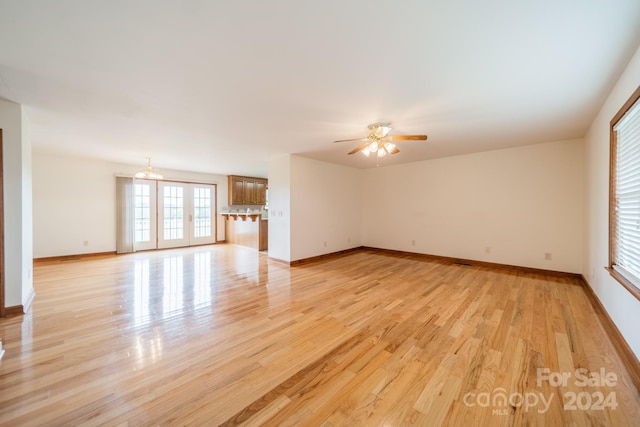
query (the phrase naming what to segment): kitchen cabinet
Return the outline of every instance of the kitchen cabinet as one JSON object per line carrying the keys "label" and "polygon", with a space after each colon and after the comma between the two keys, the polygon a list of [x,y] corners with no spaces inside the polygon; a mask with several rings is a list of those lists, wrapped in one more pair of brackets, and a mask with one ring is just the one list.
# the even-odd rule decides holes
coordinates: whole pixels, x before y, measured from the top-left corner
{"label": "kitchen cabinet", "polygon": [[255,181],[255,190],[256,204],[261,205],[265,205],[267,201],[266,198],[267,182],[268,181],[263,179],[259,179]]}
{"label": "kitchen cabinet", "polygon": [[245,179],[244,182],[244,203],[242,204],[254,205],[252,204],[257,204],[255,200],[256,200],[255,193],[255,181],[252,179]]}
{"label": "kitchen cabinet", "polygon": [[266,192],[268,180],[262,178],[248,177],[231,175],[228,177],[229,181],[228,189],[229,195],[229,205],[262,205],[266,204]]}
{"label": "kitchen cabinet", "polygon": [[245,199],[244,190],[244,179],[237,177],[229,177],[229,205],[238,205],[244,204],[244,197]]}

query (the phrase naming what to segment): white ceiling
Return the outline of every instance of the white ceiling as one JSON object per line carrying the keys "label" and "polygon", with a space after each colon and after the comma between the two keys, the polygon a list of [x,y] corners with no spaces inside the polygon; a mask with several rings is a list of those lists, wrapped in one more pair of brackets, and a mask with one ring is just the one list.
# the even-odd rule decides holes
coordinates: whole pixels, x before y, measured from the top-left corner
{"label": "white ceiling", "polygon": [[393,134],[427,133],[428,142],[401,141],[399,154],[381,159],[384,165],[583,136],[605,97],[640,44],[640,0],[454,0],[370,1],[148,0],[0,0],[0,97],[23,104],[31,125],[33,149],[55,151],[139,165],[149,153],[156,167],[202,172],[266,176],[270,157],[291,153],[362,168],[376,166],[373,158],[345,155],[356,143],[332,144],[332,140],[365,137],[367,123],[392,121]]}

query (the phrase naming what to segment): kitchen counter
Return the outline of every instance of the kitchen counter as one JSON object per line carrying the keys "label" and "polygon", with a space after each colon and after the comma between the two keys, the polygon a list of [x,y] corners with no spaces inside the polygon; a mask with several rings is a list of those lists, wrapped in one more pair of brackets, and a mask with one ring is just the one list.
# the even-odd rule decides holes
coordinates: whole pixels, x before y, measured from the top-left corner
{"label": "kitchen counter", "polygon": [[228,220],[230,216],[237,220],[239,218],[245,220],[248,218],[255,222],[257,218],[264,220],[268,220],[268,213],[254,212],[247,213],[245,212],[223,212],[219,214],[227,217]]}
{"label": "kitchen counter", "polygon": [[260,251],[266,251],[268,248],[268,221],[264,215],[260,212],[243,213],[241,212],[224,212],[220,214],[225,218],[225,236],[227,242],[256,249]]}

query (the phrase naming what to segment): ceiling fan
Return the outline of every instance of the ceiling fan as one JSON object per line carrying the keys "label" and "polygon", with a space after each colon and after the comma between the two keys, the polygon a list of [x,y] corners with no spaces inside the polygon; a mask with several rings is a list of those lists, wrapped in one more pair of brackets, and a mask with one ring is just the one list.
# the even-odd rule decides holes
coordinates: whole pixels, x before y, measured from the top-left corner
{"label": "ceiling fan", "polygon": [[349,142],[362,141],[363,143],[348,153],[349,155],[361,152],[368,157],[371,153],[375,153],[377,157],[383,157],[389,154],[396,154],[400,151],[392,141],[411,140],[427,140],[427,135],[388,135],[391,130],[390,123],[375,123],[368,125],[369,132],[366,138],[349,139],[334,141],[335,143],[342,142]]}

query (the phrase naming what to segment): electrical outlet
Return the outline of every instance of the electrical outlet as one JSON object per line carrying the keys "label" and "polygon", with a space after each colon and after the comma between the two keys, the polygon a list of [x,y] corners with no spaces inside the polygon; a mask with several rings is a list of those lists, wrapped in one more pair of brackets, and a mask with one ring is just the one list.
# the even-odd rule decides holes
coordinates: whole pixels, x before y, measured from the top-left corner
{"label": "electrical outlet", "polygon": [[544,256],[544,260],[552,260],[552,253],[545,253]]}
{"label": "electrical outlet", "polygon": [[327,243],[328,242],[324,241],[324,247],[327,247]]}
{"label": "electrical outlet", "polygon": [[415,246],[415,242],[416,244],[415,240],[411,240],[411,245],[414,246]]}
{"label": "electrical outlet", "polygon": [[88,245],[89,247],[89,242],[88,240],[84,240],[83,242],[83,246],[87,247]]}
{"label": "electrical outlet", "polygon": [[491,247],[487,247],[489,246],[485,247],[485,253],[490,254],[491,252]]}

